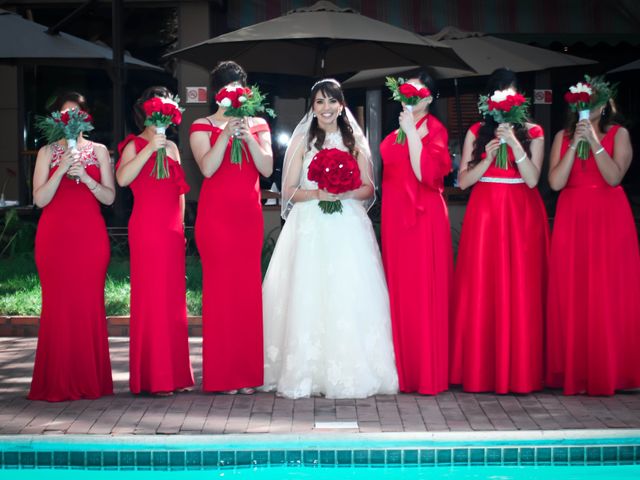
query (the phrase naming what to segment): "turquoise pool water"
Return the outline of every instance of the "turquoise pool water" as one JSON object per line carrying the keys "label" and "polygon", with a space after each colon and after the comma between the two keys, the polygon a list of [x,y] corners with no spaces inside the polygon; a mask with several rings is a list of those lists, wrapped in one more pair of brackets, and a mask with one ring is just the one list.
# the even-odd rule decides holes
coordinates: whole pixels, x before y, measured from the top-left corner
{"label": "turquoise pool water", "polygon": [[102,480],[114,478],[121,480],[162,480],[169,479],[182,480],[227,479],[252,480],[285,480],[289,479],[312,480],[448,480],[589,480],[593,479],[608,480],[638,480],[640,476],[640,465],[623,465],[621,466],[537,467],[391,467],[378,468],[358,467],[337,468],[317,467],[286,467],[244,468],[220,470],[178,471],[96,471],[41,469],[0,470],[0,479],[12,480],[17,479],[23,480],[40,479],[65,480],[91,479]]}
{"label": "turquoise pool water", "polygon": [[178,480],[230,479],[247,480],[305,479],[310,480],[336,479],[357,480],[399,479],[406,480],[610,480],[640,480],[640,430],[623,431],[541,432],[492,432],[401,434],[278,435],[158,436],[0,436],[0,479],[59,479]]}

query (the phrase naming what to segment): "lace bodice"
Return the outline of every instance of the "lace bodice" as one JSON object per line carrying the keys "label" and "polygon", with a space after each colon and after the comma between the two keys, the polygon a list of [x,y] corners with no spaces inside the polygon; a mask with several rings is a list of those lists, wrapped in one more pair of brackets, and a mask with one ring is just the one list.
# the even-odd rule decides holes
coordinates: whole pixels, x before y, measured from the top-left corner
{"label": "lace bodice", "polygon": [[[85,168],[91,165],[99,166],[99,161],[96,155],[93,142],[88,142],[78,145],[77,149],[80,154],[80,159]],[[57,143],[53,143],[51,146],[53,151],[51,159],[50,168],[56,167],[60,162],[62,156],[66,150],[64,147]]]}
{"label": "lace bodice", "polygon": [[[309,180],[308,177],[308,172],[309,166],[314,157],[318,152],[313,143],[310,149],[306,151],[303,160],[303,167],[301,171],[300,188],[307,189],[317,189],[317,183]],[[344,151],[348,151],[348,148],[344,145],[340,131],[337,131],[326,134],[324,143],[323,144],[323,148],[336,148]]]}

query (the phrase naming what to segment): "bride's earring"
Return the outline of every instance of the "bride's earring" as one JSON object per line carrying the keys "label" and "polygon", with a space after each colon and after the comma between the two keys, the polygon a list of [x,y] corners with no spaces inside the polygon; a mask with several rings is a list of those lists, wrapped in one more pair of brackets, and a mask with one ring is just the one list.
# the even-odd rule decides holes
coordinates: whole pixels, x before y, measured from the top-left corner
{"label": "bride's earring", "polygon": [[317,114],[316,116],[316,113],[314,113],[312,114],[313,118],[316,118]]}

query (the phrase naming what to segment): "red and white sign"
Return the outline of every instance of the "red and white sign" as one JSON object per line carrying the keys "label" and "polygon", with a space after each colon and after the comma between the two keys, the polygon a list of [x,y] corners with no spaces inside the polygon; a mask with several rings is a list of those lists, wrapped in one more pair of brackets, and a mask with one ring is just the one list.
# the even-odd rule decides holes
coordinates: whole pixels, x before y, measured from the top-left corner
{"label": "red and white sign", "polygon": [[534,99],[533,104],[552,104],[552,89],[535,89],[533,94]]}
{"label": "red and white sign", "polygon": [[207,87],[186,87],[186,103],[207,103]]}

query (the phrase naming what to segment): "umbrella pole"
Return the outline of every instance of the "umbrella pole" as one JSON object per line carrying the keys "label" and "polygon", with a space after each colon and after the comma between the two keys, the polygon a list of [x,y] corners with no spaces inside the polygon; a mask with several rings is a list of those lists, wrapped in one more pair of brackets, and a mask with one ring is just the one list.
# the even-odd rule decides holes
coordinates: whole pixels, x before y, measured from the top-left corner
{"label": "umbrella pole", "polygon": [[458,83],[458,79],[454,78],[455,103],[456,109],[456,116],[458,135],[458,139],[460,152],[462,152],[463,142],[462,117],[459,88]]}
{"label": "umbrella pole", "polygon": [[[113,51],[112,74],[113,102],[113,133],[112,144],[115,156],[117,153],[117,147],[119,140],[124,137],[124,76],[125,72],[124,67],[124,53],[122,37],[123,11],[123,0],[113,0],[112,5],[112,21]],[[118,222],[125,220],[124,204],[122,200],[122,195],[116,195],[115,208],[115,215]]]}

